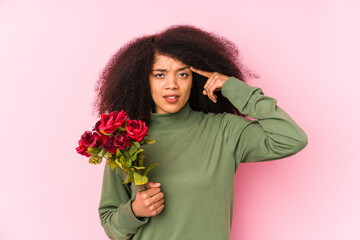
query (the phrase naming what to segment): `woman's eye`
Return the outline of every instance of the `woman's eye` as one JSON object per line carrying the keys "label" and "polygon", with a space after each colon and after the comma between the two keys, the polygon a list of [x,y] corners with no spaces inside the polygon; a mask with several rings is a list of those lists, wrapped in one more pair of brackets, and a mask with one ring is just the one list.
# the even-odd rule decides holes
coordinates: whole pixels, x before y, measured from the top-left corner
{"label": "woman's eye", "polygon": [[163,73],[159,73],[154,76],[156,77],[161,78],[165,75]]}
{"label": "woman's eye", "polygon": [[186,73],[180,73],[179,75],[182,77],[187,77],[189,75]]}

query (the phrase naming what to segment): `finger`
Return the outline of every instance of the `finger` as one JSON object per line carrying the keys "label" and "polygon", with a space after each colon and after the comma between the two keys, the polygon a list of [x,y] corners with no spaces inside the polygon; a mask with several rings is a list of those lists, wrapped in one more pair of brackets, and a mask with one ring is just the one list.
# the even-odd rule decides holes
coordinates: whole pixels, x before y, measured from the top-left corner
{"label": "finger", "polygon": [[160,192],[162,190],[159,188],[151,188],[147,190],[143,192],[142,191],[142,196],[144,199],[149,198],[150,198]]}
{"label": "finger", "polygon": [[192,71],[201,75],[209,78],[213,73],[212,72],[208,72],[203,70],[197,69],[191,66],[190,69]]}
{"label": "finger", "polygon": [[207,81],[204,86],[203,94],[205,95],[209,95],[208,96],[210,99],[211,101],[210,94],[208,91],[208,86],[211,85],[211,82],[212,84],[214,73]]}
{"label": "finger", "polygon": [[153,204],[153,208],[156,209],[157,209],[164,203],[164,199],[162,199],[157,202]]}
{"label": "finger", "polygon": [[207,89],[209,85],[210,83],[211,85],[212,80],[213,82],[214,74],[212,74],[208,79],[204,85],[204,89]]}
{"label": "finger", "polygon": [[222,88],[219,88],[220,84],[218,81],[215,81],[213,85],[210,86],[208,91],[211,93],[212,94],[210,94],[212,98],[215,103],[217,102],[217,95],[214,93],[220,89]]}
{"label": "finger", "polygon": [[163,208],[164,210],[164,205],[162,204],[158,209],[157,207],[156,213],[157,211],[157,215],[162,212]]}
{"label": "finger", "polygon": [[159,187],[162,185],[160,183],[148,182],[148,187],[151,188],[155,187]]}
{"label": "finger", "polygon": [[210,100],[214,100],[213,91],[212,93],[211,88],[215,82],[215,79],[214,74],[210,79],[209,77],[208,83],[207,81],[206,87],[207,95],[212,99]]}
{"label": "finger", "polygon": [[212,86],[215,84],[216,80],[215,74],[213,75],[211,76],[213,77],[210,77],[204,87],[205,87],[206,92],[208,96],[211,101],[216,102],[216,97],[213,92],[212,90]]}
{"label": "finger", "polygon": [[208,87],[209,91],[214,92],[221,90],[223,83],[220,81],[222,80],[216,77],[214,77],[214,79]]}
{"label": "finger", "polygon": [[150,200],[152,201],[150,202],[156,202],[162,199],[163,199],[164,195],[162,192],[159,192],[159,193],[153,196],[152,196]]}

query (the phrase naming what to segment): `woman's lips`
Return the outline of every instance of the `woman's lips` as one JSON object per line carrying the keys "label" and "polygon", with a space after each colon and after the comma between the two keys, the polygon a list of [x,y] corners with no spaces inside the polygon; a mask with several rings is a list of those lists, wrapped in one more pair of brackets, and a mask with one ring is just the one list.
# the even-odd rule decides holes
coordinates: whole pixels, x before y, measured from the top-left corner
{"label": "woman's lips", "polygon": [[176,103],[178,100],[179,99],[179,95],[168,95],[164,96],[164,99],[169,103]]}

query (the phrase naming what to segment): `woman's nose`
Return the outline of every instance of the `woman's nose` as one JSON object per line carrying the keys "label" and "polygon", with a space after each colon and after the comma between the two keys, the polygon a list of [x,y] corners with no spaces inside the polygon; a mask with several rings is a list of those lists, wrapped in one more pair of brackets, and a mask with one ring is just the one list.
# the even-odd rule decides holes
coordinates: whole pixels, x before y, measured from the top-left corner
{"label": "woman's nose", "polygon": [[167,88],[171,89],[175,89],[178,88],[178,85],[176,76],[170,75],[167,80],[166,87]]}

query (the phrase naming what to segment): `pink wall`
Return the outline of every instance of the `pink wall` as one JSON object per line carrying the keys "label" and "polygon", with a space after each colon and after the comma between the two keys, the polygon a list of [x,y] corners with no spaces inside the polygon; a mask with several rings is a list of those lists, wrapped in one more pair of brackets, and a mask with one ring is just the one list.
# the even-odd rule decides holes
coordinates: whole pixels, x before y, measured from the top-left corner
{"label": "pink wall", "polygon": [[287,159],[272,162],[241,164],[236,176],[235,203],[232,239],[251,240],[269,240],[360,239],[358,227],[360,220],[359,140],[357,136],[360,132],[358,121],[360,115],[358,95],[360,74],[359,65],[360,47],[360,5],[358,0],[311,1],[307,0],[288,1],[282,0],[261,1],[257,0],[229,1],[141,1],[80,1],[47,1],[43,0],[23,1],[0,1],[0,69],[1,89],[0,100],[2,116],[0,122],[2,127],[1,144],[2,161],[0,179],[1,198],[0,239],[107,239],[99,221],[97,210],[100,195],[103,167],[90,165],[85,158],[77,155],[74,149],[79,137],[85,129],[90,128],[97,118],[90,113],[94,87],[98,75],[108,59],[121,45],[134,37],[161,30],[168,25],[184,23],[193,24],[228,37],[238,45],[247,66],[257,72],[262,78],[248,82],[254,86],[260,86],[266,94],[277,99],[279,105],[287,111],[308,134],[309,144],[301,153]]}

